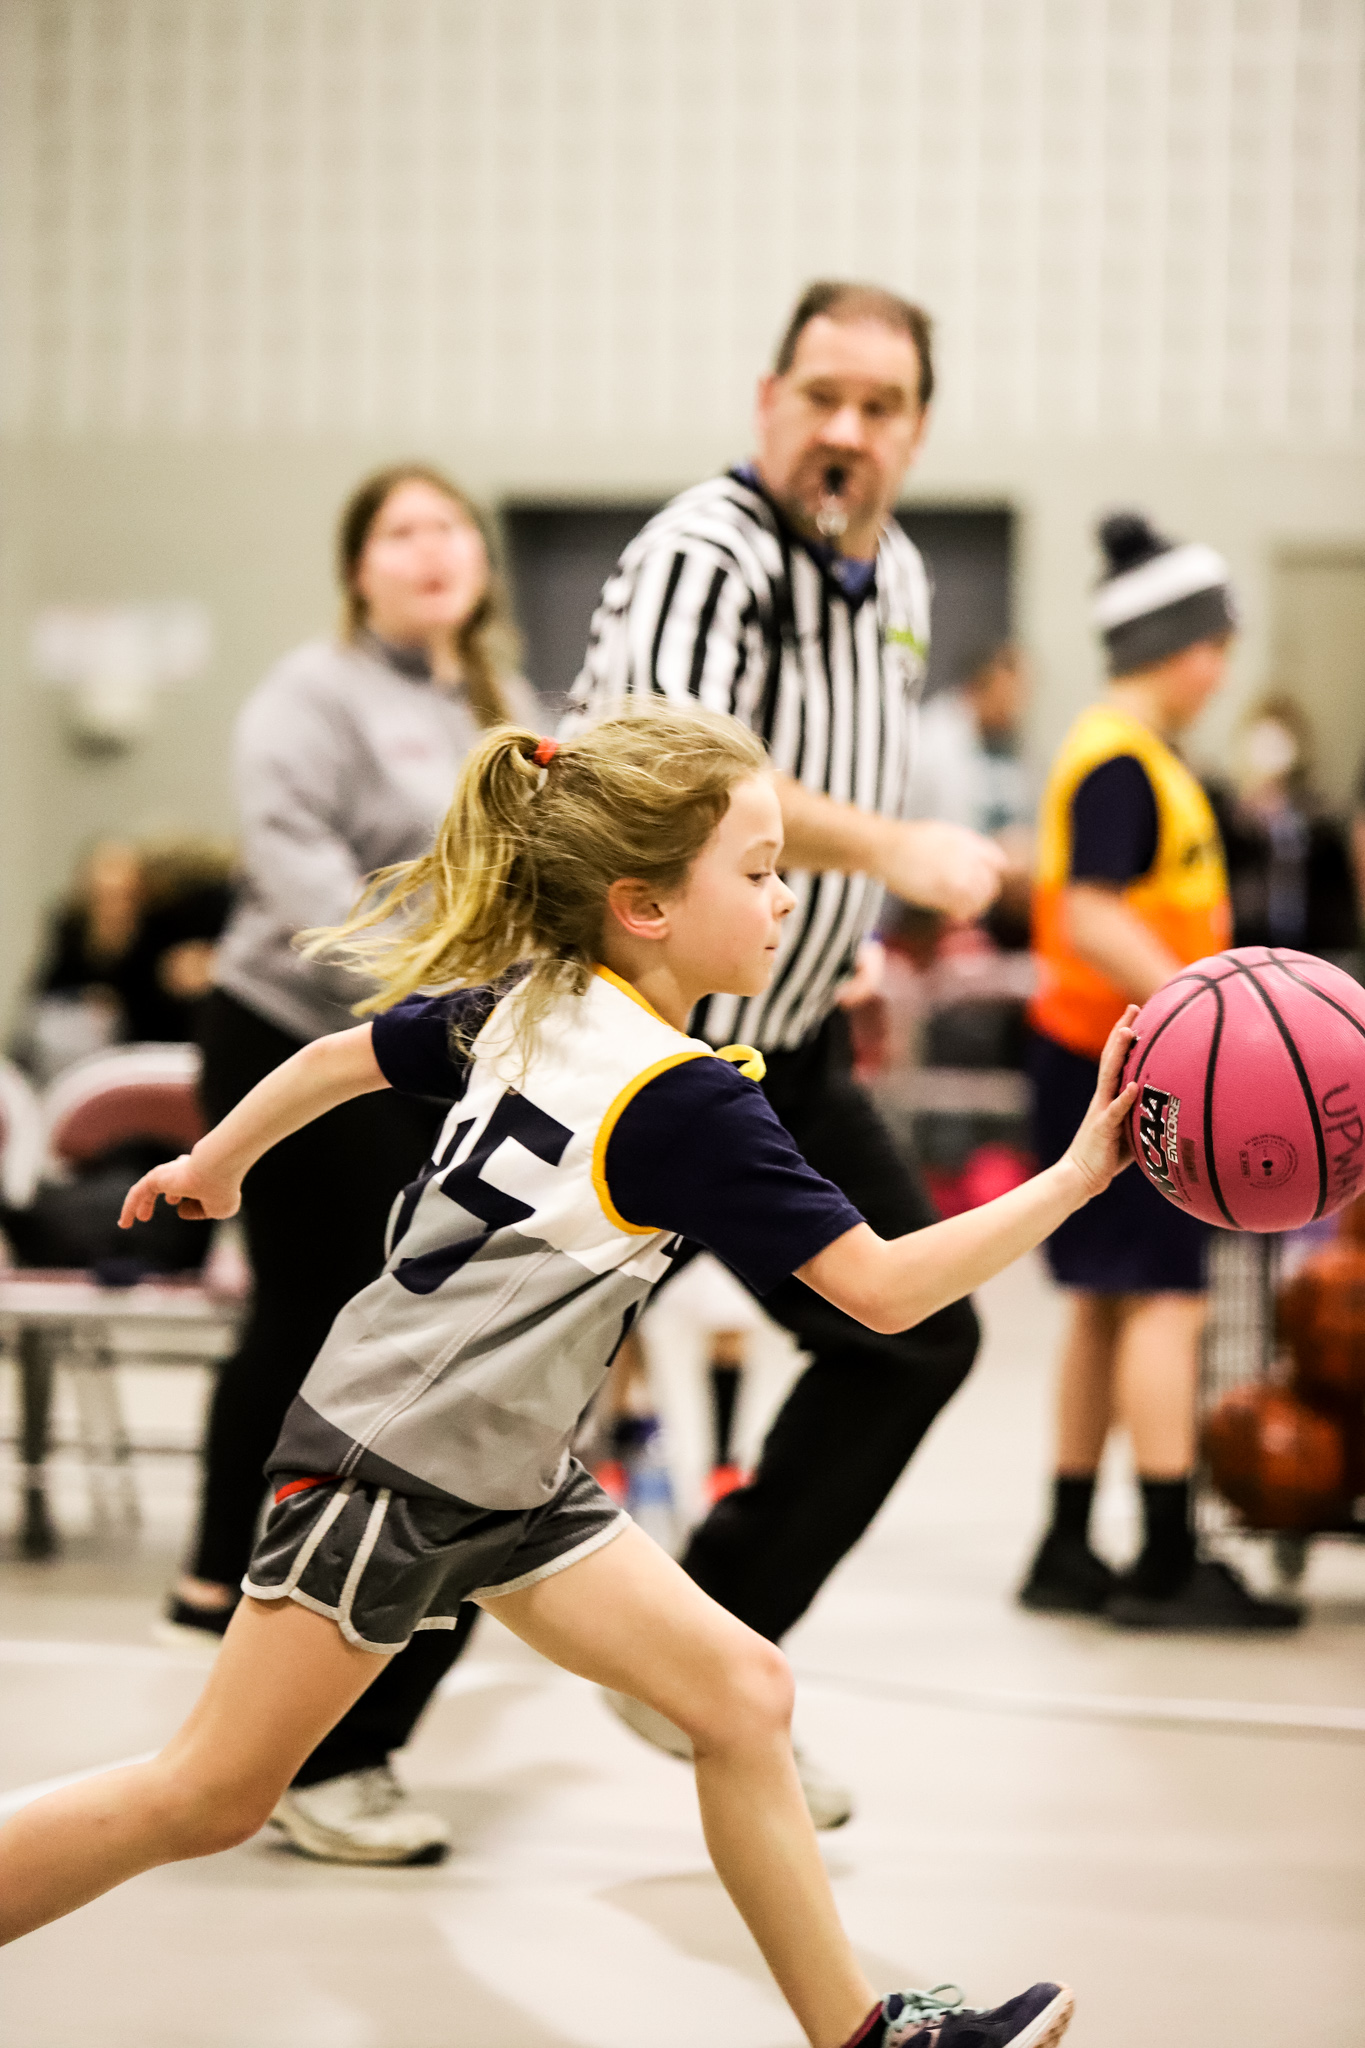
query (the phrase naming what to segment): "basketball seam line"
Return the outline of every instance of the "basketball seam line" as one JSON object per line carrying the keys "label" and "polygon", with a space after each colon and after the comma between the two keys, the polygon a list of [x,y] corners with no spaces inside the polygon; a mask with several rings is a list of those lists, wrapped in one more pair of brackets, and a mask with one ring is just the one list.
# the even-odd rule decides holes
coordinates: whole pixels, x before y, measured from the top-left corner
{"label": "basketball seam line", "polygon": [[1214,998],[1216,1013],[1204,1086],[1203,1121],[1206,1166],[1211,1190],[1222,1213],[1227,1219],[1229,1226],[1235,1229],[1239,1227],[1224,1197],[1215,1159],[1213,1135],[1213,1100],[1217,1058],[1221,1043],[1225,1013],[1223,998],[1217,982],[1208,984]]}
{"label": "basketball seam line", "polygon": [[[1261,967],[1283,967],[1284,973],[1291,973],[1291,967],[1280,955],[1289,952],[1296,961],[1316,961],[1317,952],[1297,952],[1293,946],[1262,946],[1266,961],[1236,961],[1225,954],[1214,954],[1214,958],[1224,958],[1225,963],[1223,975],[1203,975],[1194,972],[1200,964],[1193,960],[1188,967],[1183,967],[1163,985],[1171,989],[1179,981],[1189,981],[1192,976],[1202,989],[1211,989],[1220,981],[1232,981],[1233,975],[1252,975]],[[1242,946],[1242,952],[1250,952],[1250,946]],[[1315,987],[1311,980],[1307,987]],[[1318,988],[1313,993],[1323,993]]]}
{"label": "basketball seam line", "polygon": [[[1262,960],[1247,962],[1228,962],[1224,972],[1216,975],[1195,972],[1195,965],[1179,971],[1165,986],[1171,986],[1187,979],[1194,979],[1199,986],[1192,993],[1215,987],[1228,980],[1238,976],[1251,976],[1258,970],[1275,965],[1288,973],[1292,971],[1288,964],[1276,956],[1277,949],[1264,948],[1267,957]],[[1311,958],[1316,956],[1302,956],[1295,954],[1296,958]]]}
{"label": "basketball seam line", "polygon": [[1156,1028],[1144,1048],[1134,1073],[1134,1081],[1140,1081],[1146,1061],[1162,1034],[1191,1003],[1206,993],[1213,993],[1216,1013],[1204,1089],[1204,1137],[1206,1161],[1211,1193],[1230,1228],[1240,1229],[1223,1197],[1212,1146],[1211,1111],[1213,1075],[1222,1030],[1223,1008],[1219,985],[1227,976],[1212,978],[1201,975],[1196,977],[1197,986],[1190,990]]}
{"label": "basketball seam line", "polygon": [[[1198,986],[1182,999],[1181,1007],[1194,996],[1236,977],[1253,977],[1259,971],[1274,967],[1285,973],[1335,1008],[1365,1036],[1365,1029],[1348,1011],[1296,970],[1291,962],[1276,956],[1275,949],[1267,948],[1265,960],[1231,963],[1224,973],[1216,975],[1197,974],[1191,969],[1182,970],[1164,986],[1168,987],[1192,978]],[[1295,954],[1295,959],[1316,957]]]}
{"label": "basketball seam line", "polygon": [[[1291,1058],[1305,1100],[1308,1106],[1314,1134],[1319,1178],[1319,1197],[1313,1213],[1313,1220],[1320,1218],[1325,1207],[1328,1191],[1327,1154],[1316,1102],[1297,1047],[1273,1000],[1250,971],[1248,979],[1269,1012]],[[1262,966],[1276,964],[1266,961]]]}
{"label": "basketball seam line", "polygon": [[1365,1038],[1365,1026],[1344,1006],[1286,963],[1277,961],[1270,963],[1278,967],[1300,986],[1312,993],[1342,1016],[1361,1036]]}
{"label": "basketball seam line", "polygon": [[1148,1056],[1165,1030],[1169,1027],[1188,1005],[1211,988],[1216,988],[1217,983],[1200,977],[1198,986],[1187,993],[1180,1002],[1158,1025],[1145,1045],[1135,1069],[1133,1079],[1139,1081]]}

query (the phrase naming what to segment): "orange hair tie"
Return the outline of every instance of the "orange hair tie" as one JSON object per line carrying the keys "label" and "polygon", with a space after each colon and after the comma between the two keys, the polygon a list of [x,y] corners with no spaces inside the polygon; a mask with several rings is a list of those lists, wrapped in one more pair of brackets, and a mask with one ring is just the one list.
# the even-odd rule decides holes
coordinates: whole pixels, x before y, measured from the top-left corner
{"label": "orange hair tie", "polygon": [[547,737],[540,740],[531,757],[534,763],[543,768],[547,768],[555,755],[559,750],[559,742],[552,738]]}

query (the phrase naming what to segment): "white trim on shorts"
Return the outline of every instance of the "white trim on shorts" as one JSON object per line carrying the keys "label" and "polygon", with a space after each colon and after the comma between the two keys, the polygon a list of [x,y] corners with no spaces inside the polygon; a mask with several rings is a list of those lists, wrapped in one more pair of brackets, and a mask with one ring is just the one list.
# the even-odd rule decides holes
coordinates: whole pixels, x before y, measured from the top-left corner
{"label": "white trim on shorts", "polygon": [[[241,1583],[243,1593],[262,1602],[287,1598],[335,1624],[347,1642],[371,1654],[390,1657],[405,1648],[412,1637],[389,1643],[374,1642],[361,1635],[351,1620],[352,1604],[364,1570],[377,1542],[392,1494],[389,1488],[379,1490],[346,1578],[340,1601],[332,1606],[301,1589],[298,1582],[326,1532],[355,1489],[355,1480],[344,1481],[302,1546],[286,1580],[278,1586],[256,1587],[246,1575]],[[465,1600],[493,1599],[521,1591],[570,1567],[618,1537],[632,1522],[628,1512],[620,1510],[613,1521],[565,1552],[513,1580],[494,1586],[480,1587],[463,1596]],[[416,1622],[413,1631],[456,1628],[459,1615],[424,1617]]]}
{"label": "white trim on shorts", "polygon": [[338,1606],[330,1606],[296,1587],[288,1596],[295,1603],[334,1623],[347,1641],[353,1646],[372,1654],[384,1656],[395,1655],[406,1647],[411,1638],[389,1643],[373,1642],[361,1635],[355,1628],[348,1615]]}
{"label": "white trim on shorts", "polygon": [[362,1577],[378,1540],[392,1497],[392,1489],[382,1488],[377,1491],[361,1540],[355,1550],[342,1590],[340,1601],[340,1619],[343,1632],[360,1640],[350,1623],[354,1599]]}
{"label": "white trim on shorts", "polygon": [[347,1642],[372,1654],[387,1656],[401,1652],[409,1638],[400,1642],[377,1643],[363,1637],[352,1624],[351,1611],[356,1591],[379,1537],[392,1495],[391,1488],[379,1489],[365,1528],[349,1568],[339,1603],[330,1606],[302,1590],[298,1582],[324,1536],[355,1490],[354,1479],[342,1482],[300,1550],[285,1581],[277,1586],[257,1587],[246,1574],[242,1581],[242,1593],[261,1602],[288,1598],[308,1610],[334,1622]]}
{"label": "white trim on shorts", "polygon": [[299,1580],[332,1523],[341,1513],[355,1488],[356,1482],[352,1479],[341,1483],[302,1545],[285,1580],[277,1586],[259,1587],[253,1584],[248,1573],[242,1578],[241,1589],[244,1594],[262,1601],[293,1596]]}
{"label": "white trim on shorts", "polygon": [[472,1590],[465,1598],[476,1601],[501,1597],[526,1589],[570,1567],[617,1538],[631,1524],[632,1518],[622,1509],[613,1521],[569,1550],[511,1581]]}

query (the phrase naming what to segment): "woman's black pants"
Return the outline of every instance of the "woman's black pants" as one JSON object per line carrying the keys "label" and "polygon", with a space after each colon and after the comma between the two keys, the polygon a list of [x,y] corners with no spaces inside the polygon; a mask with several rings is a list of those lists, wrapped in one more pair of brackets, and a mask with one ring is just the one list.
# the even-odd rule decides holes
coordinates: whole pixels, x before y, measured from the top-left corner
{"label": "woman's black pants", "polygon": [[[252,1168],[243,1185],[242,1219],[254,1277],[253,1299],[238,1350],[220,1372],[208,1417],[199,1526],[188,1569],[197,1577],[236,1588],[246,1571],[265,1492],[264,1468],[287,1411],[340,1308],[381,1271],[387,1217],[396,1193],[418,1174],[434,1143],[444,1113],[440,1107],[384,1090],[338,1107],[276,1146]],[[478,1610],[466,1608],[460,1631],[425,1631],[387,1665],[373,1686],[307,1761],[294,1783],[309,1784],[377,1763],[405,1743],[422,1708],[460,1649]],[[300,1042],[221,990],[204,1003],[199,1032],[204,1058],[202,1093],[206,1114],[215,1124],[261,1079],[299,1048]]]}

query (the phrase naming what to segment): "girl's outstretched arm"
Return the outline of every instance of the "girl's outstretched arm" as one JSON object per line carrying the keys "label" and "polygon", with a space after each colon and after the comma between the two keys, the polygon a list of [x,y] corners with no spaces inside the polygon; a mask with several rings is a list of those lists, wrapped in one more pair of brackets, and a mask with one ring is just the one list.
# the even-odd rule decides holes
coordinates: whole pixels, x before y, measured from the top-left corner
{"label": "girl's outstretched arm", "polygon": [[151,1218],[159,1195],[186,1220],[220,1219],[235,1214],[239,1206],[241,1182],[249,1168],[276,1143],[328,1111],[353,1098],[389,1086],[372,1050],[370,1024],[312,1041],[266,1076],[186,1155],[151,1170],[127,1192],[120,1217],[121,1228]]}
{"label": "girl's outstretched arm", "polygon": [[1135,1082],[1116,1095],[1119,1074],[1132,1040],[1133,1004],[1110,1035],[1101,1059],[1096,1091],[1084,1121],[1063,1158],[1012,1192],[965,1214],[887,1242],[865,1224],[852,1228],[798,1270],[798,1276],[826,1299],[872,1329],[885,1334],[900,1332],[968,1293],[1047,1237],[1073,1212],[1104,1189],[1131,1157],[1123,1129],[1139,1088]]}

